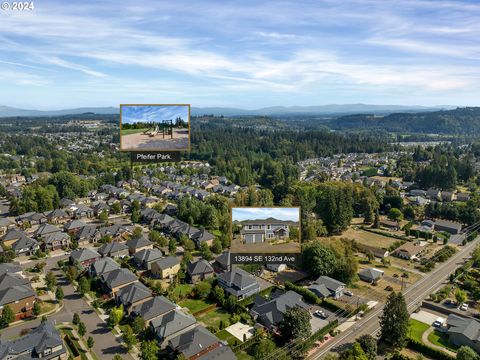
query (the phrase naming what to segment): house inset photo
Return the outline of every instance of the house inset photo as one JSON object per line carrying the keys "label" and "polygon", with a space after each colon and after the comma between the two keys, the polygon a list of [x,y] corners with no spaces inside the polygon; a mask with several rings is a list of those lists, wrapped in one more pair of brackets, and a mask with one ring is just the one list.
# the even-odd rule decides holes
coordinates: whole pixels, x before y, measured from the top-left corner
{"label": "house inset photo", "polygon": [[190,146],[190,105],[185,104],[177,105],[150,105],[122,104],[120,107],[120,149],[123,151],[188,151]]}
{"label": "house inset photo", "polygon": [[233,207],[231,212],[232,220],[232,236],[231,253],[298,253],[301,251],[300,242],[300,208],[296,207]]}

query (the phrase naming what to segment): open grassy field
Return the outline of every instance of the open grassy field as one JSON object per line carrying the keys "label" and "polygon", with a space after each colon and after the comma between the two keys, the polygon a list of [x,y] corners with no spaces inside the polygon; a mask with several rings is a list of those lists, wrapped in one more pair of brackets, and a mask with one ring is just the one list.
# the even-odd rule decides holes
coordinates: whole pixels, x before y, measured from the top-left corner
{"label": "open grassy field", "polygon": [[189,309],[191,313],[194,313],[204,309],[213,304],[213,302],[201,300],[199,299],[185,299],[178,303],[181,307],[184,307]]}
{"label": "open grassy field", "polygon": [[180,284],[182,285],[177,285],[173,291],[173,293],[177,296],[184,297],[189,296],[193,289],[193,286],[189,284]]}
{"label": "open grassy field", "polygon": [[346,238],[354,240],[359,243],[366,245],[375,247],[383,249],[387,249],[398,240],[396,239],[377,234],[363,230],[359,228],[354,228],[350,227],[350,228],[343,233],[343,234],[338,236],[338,238]]}
{"label": "open grassy field", "polygon": [[222,309],[216,309],[203,314],[202,314],[197,317],[197,320],[202,323],[206,326],[210,326],[219,327],[221,321],[224,321],[229,319],[231,314]]}
{"label": "open grassy field", "polygon": [[141,128],[143,129],[122,129],[121,132],[122,135],[127,135],[141,133],[149,129],[145,128]]}
{"label": "open grassy field", "polygon": [[414,319],[410,319],[409,322],[409,337],[420,342],[422,342],[422,335],[430,326],[426,324]]}

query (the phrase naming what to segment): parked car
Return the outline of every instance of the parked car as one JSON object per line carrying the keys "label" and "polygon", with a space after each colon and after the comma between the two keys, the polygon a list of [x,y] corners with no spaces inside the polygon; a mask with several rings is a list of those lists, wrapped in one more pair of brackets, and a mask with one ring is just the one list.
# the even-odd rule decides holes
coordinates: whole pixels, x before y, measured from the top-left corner
{"label": "parked car", "polygon": [[464,303],[458,308],[463,311],[467,311],[469,306],[467,305],[469,304]]}
{"label": "parked car", "polygon": [[443,326],[443,322],[444,322],[442,318],[438,318],[433,322],[432,326],[435,327],[439,328]]}
{"label": "parked car", "polygon": [[352,292],[347,290],[347,291],[344,292],[345,295],[349,296],[353,296],[353,293]]}
{"label": "parked car", "polygon": [[313,313],[317,316],[323,319],[325,319],[327,317],[325,313],[326,312],[324,312],[320,310],[317,310]]}

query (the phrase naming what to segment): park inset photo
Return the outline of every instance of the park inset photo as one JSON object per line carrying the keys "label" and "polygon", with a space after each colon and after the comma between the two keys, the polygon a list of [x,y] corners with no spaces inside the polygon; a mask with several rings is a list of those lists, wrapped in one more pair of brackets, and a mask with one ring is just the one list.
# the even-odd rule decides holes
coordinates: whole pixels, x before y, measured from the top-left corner
{"label": "park inset photo", "polygon": [[300,253],[300,208],[296,207],[233,207],[231,215],[232,217],[232,244],[231,249],[233,253]]}
{"label": "park inset photo", "polygon": [[130,104],[122,104],[120,107],[120,149],[123,151],[188,151],[190,144],[190,105],[186,104],[173,105],[167,104],[150,105]]}

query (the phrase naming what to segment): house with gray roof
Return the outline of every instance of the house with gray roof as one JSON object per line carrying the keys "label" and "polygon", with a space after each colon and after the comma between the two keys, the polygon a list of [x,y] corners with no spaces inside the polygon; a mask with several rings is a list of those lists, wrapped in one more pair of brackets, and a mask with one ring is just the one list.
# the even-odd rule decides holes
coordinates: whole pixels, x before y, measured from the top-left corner
{"label": "house with gray roof", "polygon": [[214,270],[210,263],[204,259],[201,259],[195,262],[191,261],[187,264],[187,273],[190,279],[191,283],[195,284],[198,282],[214,276]]}
{"label": "house with gray roof", "polygon": [[0,276],[6,273],[21,275],[22,271],[23,271],[22,268],[19,263],[11,262],[13,263],[0,263]]}
{"label": "house with gray roof", "polygon": [[122,288],[131,284],[138,281],[137,276],[129,270],[124,268],[120,268],[101,275],[100,277],[100,281],[106,293],[110,294],[112,296]]}
{"label": "house with gray roof", "polygon": [[142,250],[149,249],[153,249],[153,242],[152,242],[145,237],[145,235],[142,235],[142,236],[131,239],[127,241],[126,245],[128,246],[130,255],[133,255],[138,252]]}
{"label": "house with gray roof", "polygon": [[128,248],[125,244],[120,243],[116,242],[109,242],[111,243],[106,243],[104,244],[97,250],[99,254],[103,257],[120,258],[122,258],[129,255]]}
{"label": "house with gray roof", "polygon": [[149,326],[150,322],[154,319],[174,310],[180,307],[165,297],[163,296],[156,296],[138,305],[133,306],[130,316],[140,316],[145,322],[146,326]]}
{"label": "house with gray roof", "polygon": [[290,309],[297,307],[309,311],[311,307],[310,305],[304,302],[301,295],[293,291],[288,291],[286,292],[280,291],[271,295],[271,299],[266,299],[260,295],[256,295],[253,307],[251,308],[250,313],[255,320],[272,331],[275,331],[277,326],[283,319],[284,313]]}
{"label": "house with gray roof", "polygon": [[[330,297],[337,298],[342,297],[345,286],[345,284],[337,280],[327,276],[320,276],[309,288],[312,292],[316,293],[320,297]],[[325,288],[328,292],[328,295],[325,290]]]}
{"label": "house with gray roof", "polygon": [[360,279],[369,283],[376,283],[383,277],[384,273],[384,271],[374,268],[366,268],[361,270],[358,275]]}
{"label": "house with gray roof", "polygon": [[58,232],[61,232],[62,230],[56,226],[46,223],[41,225],[40,225],[34,233],[34,237],[37,238],[41,238],[48,235]]}
{"label": "house with gray roof", "polygon": [[450,314],[447,319],[446,326],[447,324],[447,333],[449,337],[450,342],[457,346],[461,346],[465,345],[470,347],[476,351],[477,353],[480,352],[480,322],[475,319],[471,318],[465,318],[454,314]]}
{"label": "house with gray roof", "polygon": [[86,223],[84,221],[80,220],[73,220],[64,224],[64,231],[68,232],[69,234],[73,234],[77,232],[81,229],[86,226]]}
{"label": "house with gray roof", "polygon": [[292,225],[298,226],[296,222],[279,220],[271,217],[266,219],[246,220],[241,222],[242,228],[240,233],[242,241],[247,244],[254,243],[277,240],[289,239],[289,227]]}
{"label": "house with gray roof", "polygon": [[458,234],[461,232],[462,228],[462,224],[458,222],[441,219],[435,219],[435,221],[434,230],[440,232],[447,232],[451,234]]}
{"label": "house with gray roof", "polygon": [[97,229],[97,226],[93,224],[88,224],[78,229],[74,232],[76,240],[77,240],[79,244],[83,244],[94,243],[101,239]]}
{"label": "house with gray roof", "polygon": [[0,275],[0,309],[7,305],[12,309],[16,316],[16,320],[31,316],[33,307],[36,300],[36,294],[31,285],[30,280],[23,277],[16,273],[12,273],[7,271]]}
{"label": "house with gray roof", "polygon": [[227,251],[221,254],[215,258],[215,261],[213,262],[213,266],[217,273],[218,272],[222,272],[229,271],[231,270],[230,253]]}
{"label": "house with gray roof", "polygon": [[123,304],[125,313],[129,314],[133,306],[137,306],[148,300],[152,298],[152,293],[150,289],[140,282],[134,282],[122,288],[117,292],[115,294],[115,299],[118,305]]}
{"label": "house with gray roof", "polygon": [[15,252],[16,256],[30,256],[40,249],[40,245],[39,242],[34,239],[30,238],[31,237],[24,236],[11,245],[11,249]]}
{"label": "house with gray roof", "polygon": [[53,251],[67,248],[70,242],[70,236],[67,234],[63,232],[54,232],[42,237],[42,245],[41,245],[45,252],[47,250]]}
{"label": "house with gray roof", "polygon": [[169,340],[192,329],[196,326],[196,319],[192,315],[185,313],[178,309],[176,309],[154,319],[150,323],[150,328],[153,334],[155,334],[155,338],[158,342],[161,349],[165,349]]}
{"label": "house with gray roof", "polygon": [[197,248],[200,249],[202,243],[206,243],[208,246],[212,246],[215,239],[215,236],[206,230],[202,228],[191,236],[191,240],[195,243]]}
{"label": "house with gray roof", "polygon": [[25,360],[41,358],[45,360],[56,359],[65,359],[69,356],[64,345],[60,334],[51,321],[48,320],[41,323],[25,335],[13,340],[6,340],[0,339],[0,359],[12,359]]}
{"label": "house with gray roof", "polygon": [[18,240],[23,237],[27,237],[27,234],[22,230],[18,228],[12,228],[3,236],[1,240],[3,244],[7,246],[11,246],[12,244]]}
{"label": "house with gray roof", "polygon": [[7,218],[0,218],[0,235],[2,235],[6,233],[9,229],[15,226],[15,224]]}
{"label": "house with gray roof", "polygon": [[140,251],[135,253],[133,256],[133,261],[136,265],[138,268],[146,270],[151,270],[151,267],[154,262],[162,258],[163,254],[161,250],[154,248],[150,248],[152,249],[144,249]]}
{"label": "house with gray roof", "polygon": [[70,262],[73,264],[78,264],[83,267],[87,267],[91,265],[93,263],[101,258],[101,255],[96,251],[92,249],[86,248],[82,248],[84,249],[79,249],[73,250],[70,254]]}
{"label": "house with gray roof", "polygon": [[213,350],[206,352],[208,353],[203,354],[198,357],[196,357],[196,360],[235,360],[238,358],[237,357],[233,352],[229,346],[221,345],[217,347],[216,346]]}
{"label": "house with gray roof", "polygon": [[159,278],[164,279],[171,277],[177,274],[180,269],[180,260],[176,257],[172,256],[168,256],[162,258],[155,261],[151,264],[151,273]]}
{"label": "house with gray roof", "polygon": [[116,261],[109,257],[105,257],[97,260],[89,266],[89,272],[91,277],[99,277],[107,273],[120,268],[120,266]]}
{"label": "house with gray roof", "polygon": [[178,356],[182,357],[186,359],[191,359],[195,358],[200,354],[202,355],[207,354],[212,351],[221,346],[219,339],[204,327],[200,325],[172,338],[168,342],[168,349],[171,354],[173,354],[173,357]]}
{"label": "house with gray roof", "polygon": [[60,224],[65,222],[69,220],[71,218],[70,217],[64,210],[60,209],[55,209],[53,210],[47,214],[47,219],[50,223],[55,224]]}
{"label": "house with gray roof", "polygon": [[260,287],[258,283],[252,275],[242,269],[238,268],[234,268],[232,271],[223,273],[217,276],[218,283],[227,293],[235,296],[239,300],[241,300],[257,293],[260,291]]}

